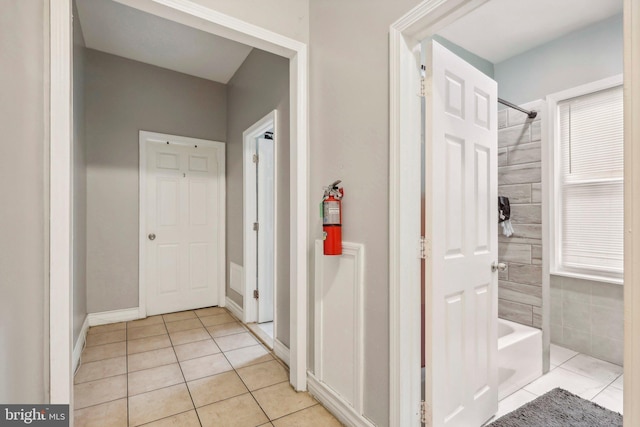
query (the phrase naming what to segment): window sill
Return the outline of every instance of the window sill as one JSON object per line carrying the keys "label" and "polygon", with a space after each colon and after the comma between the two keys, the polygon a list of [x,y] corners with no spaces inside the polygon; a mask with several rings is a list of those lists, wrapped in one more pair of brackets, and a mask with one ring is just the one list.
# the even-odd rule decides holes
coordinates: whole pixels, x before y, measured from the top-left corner
{"label": "window sill", "polygon": [[553,269],[550,273],[551,275],[558,276],[574,278],[599,282],[620,285],[625,284],[623,278],[618,278],[582,273],[567,271],[553,271]]}

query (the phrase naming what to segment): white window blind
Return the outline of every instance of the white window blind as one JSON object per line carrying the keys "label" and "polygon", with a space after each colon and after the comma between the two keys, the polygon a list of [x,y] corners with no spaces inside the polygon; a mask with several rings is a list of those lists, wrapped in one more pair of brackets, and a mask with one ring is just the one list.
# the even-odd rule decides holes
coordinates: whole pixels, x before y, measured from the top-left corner
{"label": "white window blind", "polygon": [[559,183],[560,197],[558,220],[560,241],[557,247],[557,263],[563,270],[608,277],[619,277],[623,270],[623,94],[621,85],[612,88],[569,99],[558,103],[558,112],[560,147]]}

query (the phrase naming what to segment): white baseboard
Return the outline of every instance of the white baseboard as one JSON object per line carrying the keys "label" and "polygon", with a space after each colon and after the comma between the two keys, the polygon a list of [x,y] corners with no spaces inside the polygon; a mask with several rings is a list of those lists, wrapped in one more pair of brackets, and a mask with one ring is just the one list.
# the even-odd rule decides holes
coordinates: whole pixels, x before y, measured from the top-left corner
{"label": "white baseboard", "polygon": [[89,326],[95,326],[100,325],[140,319],[140,312],[138,307],[134,307],[136,308],[131,308],[119,310],[108,311],[88,314],[88,318]]}
{"label": "white baseboard", "polygon": [[86,337],[89,327],[89,318],[87,314],[84,321],[79,335],[74,346],[72,358],[73,358],[73,364],[72,371],[74,375],[79,364],[81,355],[84,345],[86,341]]}
{"label": "white baseboard", "polygon": [[226,304],[225,306],[238,320],[242,322],[243,320],[243,309],[236,303],[228,297],[226,297]]}
{"label": "white baseboard", "polygon": [[309,393],[315,397],[323,406],[344,424],[353,427],[375,427],[373,423],[355,411],[353,407],[334,391],[316,378],[313,374],[307,372],[307,384]]}
{"label": "white baseboard", "polygon": [[276,356],[280,359],[288,366],[290,366],[290,349],[284,344],[276,338],[274,342],[273,350]]}

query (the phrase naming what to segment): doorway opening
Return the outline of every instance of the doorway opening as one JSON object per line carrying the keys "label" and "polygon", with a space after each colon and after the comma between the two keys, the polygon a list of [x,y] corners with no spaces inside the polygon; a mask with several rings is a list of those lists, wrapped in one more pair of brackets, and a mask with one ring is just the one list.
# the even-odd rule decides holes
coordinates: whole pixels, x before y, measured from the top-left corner
{"label": "doorway opening", "polygon": [[277,267],[277,229],[278,183],[276,178],[277,164],[277,111],[274,110],[247,129],[243,134],[243,178],[244,198],[243,213],[244,223],[243,232],[244,240],[243,261],[245,272],[244,301],[244,321],[272,350],[274,345],[277,311],[274,305],[277,300],[276,289]]}
{"label": "doorway opening", "polygon": [[[307,167],[307,45],[205,7],[194,8],[192,3],[186,0],[129,1],[123,0],[117,3],[149,14],[175,24],[182,24],[198,31],[226,38],[286,59],[290,77],[288,82],[290,106],[289,132],[291,198],[289,223],[291,239],[290,262],[287,266],[287,276],[291,278],[291,286],[285,300],[290,316],[287,320],[289,336],[287,359],[290,363],[290,381],[296,390],[306,390],[306,288],[294,284],[306,283],[307,269]],[[70,237],[73,218],[74,187],[72,183],[74,130],[72,132],[73,108],[69,100],[73,93],[73,76],[71,68],[73,56],[72,0],[53,3],[50,10],[50,52],[51,56],[50,77],[52,92],[50,99],[50,120],[51,130],[49,140],[51,153],[50,172],[51,193],[50,222],[56,224],[50,234],[51,264],[56,266],[50,274],[51,326],[51,354],[50,361],[52,402],[72,403],[72,349],[78,342],[70,332],[72,326],[83,325],[83,320],[74,319],[73,255],[76,249]],[[109,322],[138,317],[138,306],[128,309],[109,313]],[[136,192],[135,185],[129,185],[126,190]],[[128,160],[137,163],[135,156],[127,156]],[[176,105],[164,103],[170,108]],[[85,325],[89,323],[85,315]]]}
{"label": "doorway opening", "polygon": [[[420,366],[420,345],[419,338],[420,313],[416,303],[407,311],[406,301],[417,301],[420,296],[420,286],[404,286],[408,283],[420,283],[420,264],[416,257],[413,243],[420,232],[420,193],[414,189],[420,187],[420,146],[411,141],[420,140],[420,101],[415,98],[416,88],[430,97],[433,86],[428,74],[421,83],[421,64],[418,45],[425,39],[446,36],[454,39],[448,27],[465,27],[467,37],[471,37],[468,17],[474,12],[480,12],[486,5],[488,10],[493,6],[505,7],[505,3],[498,1],[464,1],[446,6],[438,5],[434,2],[426,2],[417,7],[391,27],[391,73],[392,199],[399,202],[391,208],[391,325],[391,413],[392,425],[419,425],[420,417],[419,406],[412,406],[421,399],[421,387],[416,382],[420,374],[415,367]],[[540,204],[545,204],[545,148],[548,130],[539,118],[535,121],[518,112],[496,109],[500,136],[500,165],[516,170],[525,163],[537,163],[537,180],[524,183],[503,181],[502,185],[523,185],[534,191],[515,205],[531,204],[537,207],[515,206],[516,222],[513,227],[521,232],[535,230],[536,236],[519,236],[529,242],[512,240],[511,249],[525,249],[526,242],[530,245],[528,261],[507,259],[515,265],[510,272],[513,278],[525,270],[543,278],[533,283],[516,283],[523,278],[522,274],[512,285],[507,272],[499,272],[501,280],[509,289],[501,291],[500,299],[507,302],[515,289],[530,291],[528,303],[503,304],[500,311],[503,316],[509,314],[505,307],[516,307],[531,314],[524,323],[543,330],[543,351],[544,371],[549,369],[550,314],[549,299],[550,295],[549,272],[545,259],[548,259],[545,225],[547,212],[540,210]],[[515,149],[511,164],[506,164],[505,152],[510,152],[503,139],[510,130],[515,134],[523,130],[530,145],[517,148],[536,148],[536,157],[517,157],[522,153]],[[502,94],[499,77],[499,95],[527,109],[526,102],[544,98],[544,96],[517,98]],[[424,258],[432,256],[433,236],[425,235],[422,252]],[[621,3],[615,13],[619,18],[619,44],[615,48],[622,59],[622,34]],[[506,21],[517,21],[503,9],[492,11],[488,16],[499,16]],[[532,76],[514,75],[514,85],[525,86]],[[513,257],[513,251],[501,248],[499,261]],[[428,395],[423,414],[429,417],[433,414]],[[543,121],[547,106],[543,101],[536,106],[528,106],[542,111]],[[411,360],[413,369],[395,365],[394,359],[401,363]],[[457,39],[453,41],[467,48],[466,54],[478,53]],[[394,403],[394,396],[410,396],[407,403],[402,399]],[[499,29],[502,34],[512,34],[512,38],[517,38],[517,34]],[[407,378],[411,384],[402,384],[401,378]],[[605,15],[601,20],[614,19],[611,15]],[[553,94],[555,90],[548,90],[544,95]],[[621,61],[615,74],[621,72]],[[406,327],[414,328],[412,333],[407,332]],[[432,304],[428,295],[425,304]],[[485,19],[483,28],[489,32]],[[510,129],[520,125],[523,129]],[[501,237],[501,243],[505,242],[506,237]],[[432,368],[445,369],[441,365]],[[477,104],[478,98],[470,100]]]}

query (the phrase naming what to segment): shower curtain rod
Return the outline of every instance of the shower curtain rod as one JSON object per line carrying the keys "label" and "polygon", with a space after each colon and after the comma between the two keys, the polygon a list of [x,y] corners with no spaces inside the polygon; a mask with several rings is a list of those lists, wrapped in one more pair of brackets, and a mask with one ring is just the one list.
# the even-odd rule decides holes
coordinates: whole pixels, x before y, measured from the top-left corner
{"label": "shower curtain rod", "polygon": [[500,98],[498,98],[498,102],[511,108],[515,109],[524,113],[527,114],[528,118],[532,119],[536,117],[538,112],[534,111],[526,110],[510,102]]}

